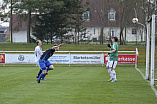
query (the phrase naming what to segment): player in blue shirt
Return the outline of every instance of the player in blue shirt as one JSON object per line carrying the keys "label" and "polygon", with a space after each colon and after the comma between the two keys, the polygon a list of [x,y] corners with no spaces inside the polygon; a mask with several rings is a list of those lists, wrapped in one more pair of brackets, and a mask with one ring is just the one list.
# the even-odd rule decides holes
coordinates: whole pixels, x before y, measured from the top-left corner
{"label": "player in blue shirt", "polygon": [[54,66],[47,60],[55,53],[53,52],[58,51],[60,46],[62,46],[62,44],[58,45],[55,45],[51,48],[45,51],[42,55],[39,60],[39,65],[42,70],[42,72],[37,80],[38,83],[40,83],[41,78],[42,78],[47,74],[47,70],[53,70],[54,68]]}

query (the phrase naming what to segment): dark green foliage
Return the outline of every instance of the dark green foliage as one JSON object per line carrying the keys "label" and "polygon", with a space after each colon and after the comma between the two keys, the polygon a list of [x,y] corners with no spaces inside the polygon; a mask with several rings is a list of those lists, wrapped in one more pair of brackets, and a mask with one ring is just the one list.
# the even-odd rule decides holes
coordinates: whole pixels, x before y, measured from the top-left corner
{"label": "dark green foliage", "polygon": [[82,1],[74,0],[65,0],[67,1],[61,0],[57,0],[53,2],[48,3],[50,4],[45,6],[43,4],[43,9],[48,11],[44,12],[46,11],[42,12],[39,8],[39,15],[34,16],[35,24],[33,27],[33,35],[39,39],[44,40],[47,42],[51,42],[51,43],[56,40],[59,39],[61,43],[65,39],[69,40],[67,39],[71,38],[71,36],[65,35],[63,35],[67,33],[73,29],[78,30],[75,32],[81,32],[81,30],[84,30],[82,24],[83,23],[82,18],[82,14],[84,10],[83,9],[81,5]]}

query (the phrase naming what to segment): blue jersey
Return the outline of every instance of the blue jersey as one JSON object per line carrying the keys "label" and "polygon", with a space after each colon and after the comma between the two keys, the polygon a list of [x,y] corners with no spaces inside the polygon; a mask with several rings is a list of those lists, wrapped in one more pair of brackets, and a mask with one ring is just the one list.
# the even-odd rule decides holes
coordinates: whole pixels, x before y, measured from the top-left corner
{"label": "blue jersey", "polygon": [[49,48],[51,49],[46,50],[43,54],[40,59],[44,62],[45,62],[54,54],[55,50],[56,49]]}

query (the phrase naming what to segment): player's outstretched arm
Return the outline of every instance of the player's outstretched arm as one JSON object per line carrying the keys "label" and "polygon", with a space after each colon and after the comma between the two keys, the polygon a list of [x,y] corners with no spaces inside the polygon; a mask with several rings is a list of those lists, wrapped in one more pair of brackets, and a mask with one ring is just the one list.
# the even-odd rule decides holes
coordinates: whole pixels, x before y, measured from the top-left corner
{"label": "player's outstretched arm", "polygon": [[63,45],[64,44],[62,43],[57,46],[59,47]]}
{"label": "player's outstretched arm", "polygon": [[54,49],[56,50],[54,51],[58,51],[60,46],[64,45],[62,44],[58,44],[60,45],[56,45],[51,48]]}

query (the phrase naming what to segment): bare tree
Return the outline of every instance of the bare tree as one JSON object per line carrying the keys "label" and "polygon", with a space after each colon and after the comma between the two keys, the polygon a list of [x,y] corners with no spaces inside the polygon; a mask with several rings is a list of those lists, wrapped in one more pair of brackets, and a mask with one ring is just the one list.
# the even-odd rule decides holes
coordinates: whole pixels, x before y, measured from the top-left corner
{"label": "bare tree", "polygon": [[[107,1],[105,0],[93,0],[93,3],[91,0],[92,4],[91,2],[90,5],[93,9],[94,7],[94,9],[98,16],[101,24],[100,25],[101,30],[100,33],[100,44],[103,44],[103,32],[105,25],[104,21],[105,19],[105,14],[108,4],[107,6]],[[97,5],[100,4],[102,5]]]}

